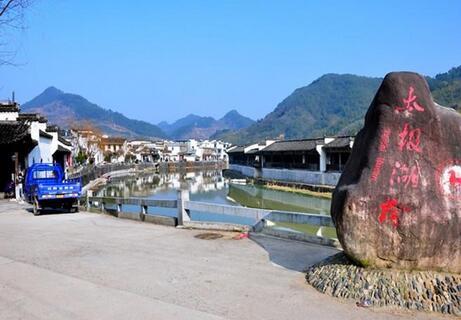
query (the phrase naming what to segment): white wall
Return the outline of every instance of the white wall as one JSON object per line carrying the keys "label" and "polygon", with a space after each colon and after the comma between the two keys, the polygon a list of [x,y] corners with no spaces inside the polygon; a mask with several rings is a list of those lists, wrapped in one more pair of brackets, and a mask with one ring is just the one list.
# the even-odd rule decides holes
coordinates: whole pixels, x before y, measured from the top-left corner
{"label": "white wall", "polygon": [[28,158],[28,166],[32,165],[34,163],[41,163],[39,162],[48,163],[52,163],[53,159],[52,158],[52,140],[47,138],[39,137],[39,144],[29,153]]}
{"label": "white wall", "polygon": [[253,178],[260,178],[266,180],[282,181],[306,184],[315,185],[321,185],[336,186],[342,173],[334,172],[324,172],[303,170],[287,169],[264,168],[260,170],[255,169],[254,167],[230,164],[229,169],[239,172],[246,176]]}
{"label": "white wall", "polygon": [[0,121],[16,121],[16,120],[18,116],[18,112],[0,112]]}

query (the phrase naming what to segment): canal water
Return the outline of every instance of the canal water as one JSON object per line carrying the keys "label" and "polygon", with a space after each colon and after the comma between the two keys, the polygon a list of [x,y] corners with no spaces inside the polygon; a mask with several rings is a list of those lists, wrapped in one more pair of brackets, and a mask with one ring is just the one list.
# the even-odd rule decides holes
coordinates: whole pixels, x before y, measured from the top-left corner
{"label": "canal water", "polygon": [[[228,179],[224,178],[220,169],[211,171],[204,171],[142,175],[134,177],[128,177],[118,180],[114,180],[98,192],[98,196],[117,197],[136,197],[161,200],[166,199],[176,199],[178,189],[185,189],[190,191],[190,200],[196,201],[247,207],[329,215],[330,205],[330,199],[319,198],[294,193],[272,190],[260,186],[235,184],[230,183]],[[246,218],[220,215],[198,212],[191,212],[192,219],[200,221],[213,221],[235,223],[252,225],[255,221]],[[176,209],[156,208],[149,208],[149,213],[170,216],[176,216]],[[139,212],[140,208],[127,206],[123,210],[135,212]]]}

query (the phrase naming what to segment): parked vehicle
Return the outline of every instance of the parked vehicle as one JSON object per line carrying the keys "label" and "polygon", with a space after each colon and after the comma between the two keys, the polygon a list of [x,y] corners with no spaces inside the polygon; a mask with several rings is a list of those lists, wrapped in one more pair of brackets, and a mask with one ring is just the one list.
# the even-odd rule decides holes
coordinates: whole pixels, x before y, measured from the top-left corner
{"label": "parked vehicle", "polygon": [[69,212],[78,211],[78,201],[81,195],[82,188],[80,179],[66,179],[62,168],[59,164],[39,163],[29,167],[25,175],[24,188],[24,194],[27,201],[33,205],[33,214],[38,216],[43,208],[63,209]]}

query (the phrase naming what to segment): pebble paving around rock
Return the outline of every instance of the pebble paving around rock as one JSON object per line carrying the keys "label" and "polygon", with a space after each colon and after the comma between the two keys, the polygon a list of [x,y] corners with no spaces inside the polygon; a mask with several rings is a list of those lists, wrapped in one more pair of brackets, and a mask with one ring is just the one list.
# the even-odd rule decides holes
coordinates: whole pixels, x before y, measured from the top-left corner
{"label": "pebble paving around rock", "polygon": [[410,271],[391,269],[367,269],[353,264],[344,253],[339,253],[307,269],[306,279],[308,283],[321,292],[336,297],[361,301],[366,301],[373,307],[391,306],[431,312],[436,312],[461,316],[461,275],[435,272],[431,271]]}

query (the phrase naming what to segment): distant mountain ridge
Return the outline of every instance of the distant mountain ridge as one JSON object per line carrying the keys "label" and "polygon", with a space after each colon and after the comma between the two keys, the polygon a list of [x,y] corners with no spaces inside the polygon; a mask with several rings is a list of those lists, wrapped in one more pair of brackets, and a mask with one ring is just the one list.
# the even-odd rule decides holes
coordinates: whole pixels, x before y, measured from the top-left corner
{"label": "distant mountain ridge", "polygon": [[169,136],[174,139],[188,139],[192,138],[197,139],[208,139],[217,132],[228,130],[237,130],[245,128],[253,124],[255,121],[247,117],[243,116],[235,110],[231,110],[222,117],[221,119],[217,120],[212,117],[206,117],[190,114],[170,124],[164,121],[159,123],[158,126]]}
{"label": "distant mountain ridge", "polygon": [[49,87],[36,97],[20,107],[23,112],[39,113],[47,117],[50,123],[56,124],[63,128],[69,128],[89,122],[94,127],[106,134],[115,136],[157,138],[166,138],[166,134],[158,127],[145,121],[130,119],[118,112],[103,108],[91,102],[79,95],[75,94],[66,93],[54,87]]}
{"label": "distant mountain ridge", "polygon": [[[191,114],[172,123],[161,122],[157,125],[138,120],[129,119],[122,114],[99,106],[78,95],[66,93],[54,87],[50,87],[20,108],[25,112],[37,112],[47,117],[51,123],[67,128],[77,125],[82,122],[90,122],[104,133],[115,136],[180,139],[219,139],[237,144],[243,144],[270,139],[291,139],[315,137],[326,135],[335,135],[356,134],[362,126],[364,116],[380,84],[383,79],[347,74],[326,74],[306,86],[297,89],[280,103],[273,111],[257,122],[243,116],[235,110],[231,110],[219,120],[213,118]],[[461,112],[461,65],[434,77],[426,77],[435,101],[442,105],[454,108]]]}
{"label": "distant mountain ridge", "polygon": [[[320,137],[324,135],[335,135],[356,134],[363,125],[364,116],[383,78],[376,78],[346,74],[326,74],[306,86],[297,89],[280,103],[274,110],[256,123],[243,130],[230,130],[218,132],[211,138],[221,139],[236,144],[244,144],[261,141],[265,139],[290,139]],[[452,69],[446,73],[438,74],[433,78],[427,77],[428,82],[435,101],[445,106],[450,106],[461,109],[461,66]]]}

